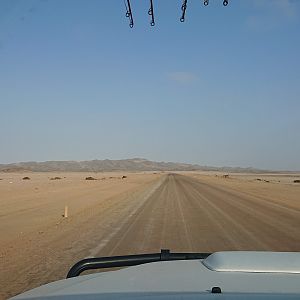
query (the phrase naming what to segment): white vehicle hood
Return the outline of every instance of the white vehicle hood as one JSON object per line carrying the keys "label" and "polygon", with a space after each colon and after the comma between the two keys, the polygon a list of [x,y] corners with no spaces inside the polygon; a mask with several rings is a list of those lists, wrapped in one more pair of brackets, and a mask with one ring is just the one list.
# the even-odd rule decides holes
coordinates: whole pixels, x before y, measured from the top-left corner
{"label": "white vehicle hood", "polygon": [[[88,275],[57,281],[32,290],[15,297],[14,299],[72,299],[76,298],[85,299],[176,299],[216,299],[213,297],[222,297],[222,299],[241,299],[241,293],[244,299],[300,299],[300,253],[294,253],[293,255],[276,253],[268,252],[219,252],[204,260],[174,261],[157,262],[130,267],[119,270]],[[251,268],[251,262],[261,259],[260,269]],[[222,294],[216,294],[211,293],[212,287],[220,287]]]}

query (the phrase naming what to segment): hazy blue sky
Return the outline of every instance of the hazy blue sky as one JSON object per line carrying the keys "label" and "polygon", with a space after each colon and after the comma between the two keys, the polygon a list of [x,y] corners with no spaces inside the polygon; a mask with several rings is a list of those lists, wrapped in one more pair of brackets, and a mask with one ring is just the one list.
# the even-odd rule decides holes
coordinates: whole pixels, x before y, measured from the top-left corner
{"label": "hazy blue sky", "polygon": [[185,23],[179,23],[181,0],[154,0],[156,21],[156,27],[150,27],[147,13],[149,0],[131,0],[136,27],[129,29],[123,1],[85,0],[0,0],[0,163],[36,160],[59,160],[118,159],[136,157],[143,157],[154,160],[175,161],[221,166],[250,166],[262,168],[300,170],[300,0],[231,0],[226,9],[222,4],[222,0],[210,0],[210,6],[204,7],[201,0],[189,0]]}

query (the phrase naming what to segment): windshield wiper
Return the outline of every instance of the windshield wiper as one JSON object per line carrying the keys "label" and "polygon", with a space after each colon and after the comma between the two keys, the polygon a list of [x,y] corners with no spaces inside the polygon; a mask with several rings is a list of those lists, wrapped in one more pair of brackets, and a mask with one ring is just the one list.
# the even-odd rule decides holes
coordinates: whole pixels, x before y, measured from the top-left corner
{"label": "windshield wiper", "polygon": [[106,257],[92,258],[84,259],[76,263],[69,271],[66,278],[70,278],[78,276],[83,272],[87,270],[107,268],[124,267],[138,265],[142,264],[162,261],[179,260],[183,260],[204,259],[208,257],[211,253],[171,253],[170,250],[162,249],[160,253],[146,254],[119,256]]}

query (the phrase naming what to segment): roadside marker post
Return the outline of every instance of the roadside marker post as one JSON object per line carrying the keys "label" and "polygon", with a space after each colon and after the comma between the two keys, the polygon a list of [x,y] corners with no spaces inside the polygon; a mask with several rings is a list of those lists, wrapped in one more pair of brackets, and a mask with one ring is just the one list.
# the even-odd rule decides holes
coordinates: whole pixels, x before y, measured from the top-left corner
{"label": "roadside marker post", "polygon": [[68,207],[69,206],[65,205],[64,214],[64,218],[67,218],[68,216]]}

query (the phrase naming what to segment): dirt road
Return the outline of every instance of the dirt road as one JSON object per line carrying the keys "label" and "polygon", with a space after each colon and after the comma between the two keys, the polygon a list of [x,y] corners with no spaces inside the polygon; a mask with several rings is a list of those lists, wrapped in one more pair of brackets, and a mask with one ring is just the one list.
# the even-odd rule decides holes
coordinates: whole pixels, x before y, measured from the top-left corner
{"label": "dirt road", "polygon": [[[287,202],[277,196],[273,199],[257,196],[216,183],[178,174],[168,174],[156,178],[131,191],[110,198],[100,203],[95,203],[90,208],[85,210],[74,217],[62,222],[54,228],[45,229],[42,234],[32,235],[28,238],[18,239],[2,253],[2,268],[0,286],[2,293],[0,298],[13,295],[48,282],[64,278],[69,268],[77,261],[85,257],[157,252],[164,248],[172,251],[211,252],[223,250],[255,250],[300,251],[300,201]],[[292,194],[299,193],[300,189],[295,188]]]}
{"label": "dirt road", "polygon": [[158,251],[163,248],[175,251],[213,252],[223,250],[263,250],[286,251],[300,251],[300,209],[293,208],[280,204],[251,196],[215,185],[208,184],[189,177],[176,174],[169,174],[161,185],[135,214],[118,232],[98,254],[105,255],[112,255]]}

